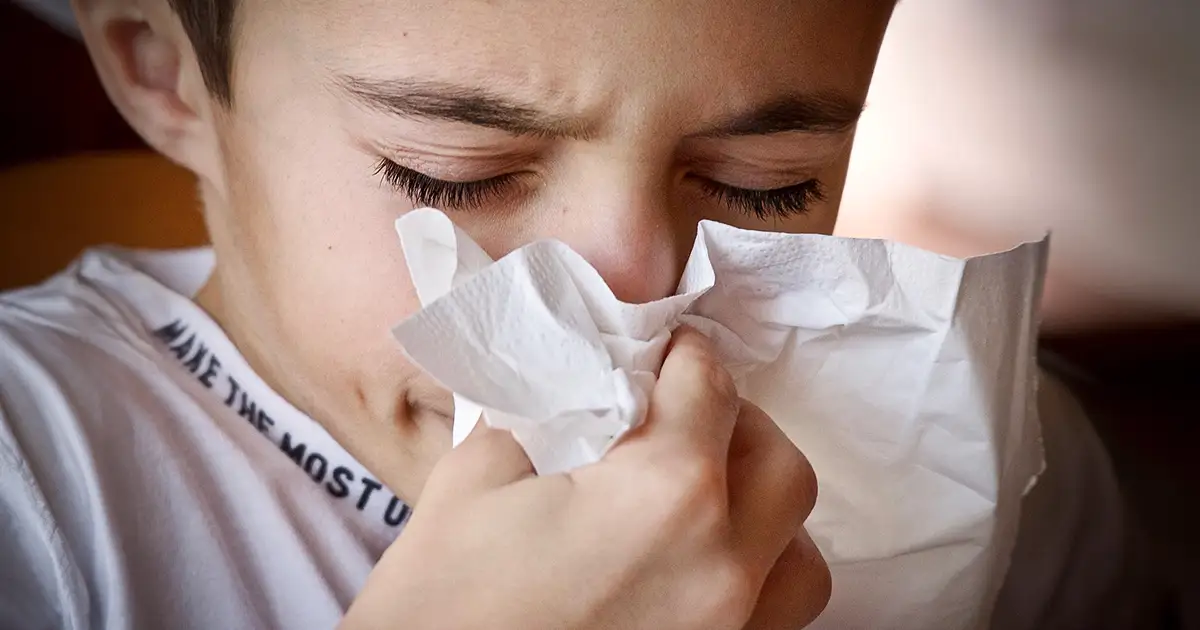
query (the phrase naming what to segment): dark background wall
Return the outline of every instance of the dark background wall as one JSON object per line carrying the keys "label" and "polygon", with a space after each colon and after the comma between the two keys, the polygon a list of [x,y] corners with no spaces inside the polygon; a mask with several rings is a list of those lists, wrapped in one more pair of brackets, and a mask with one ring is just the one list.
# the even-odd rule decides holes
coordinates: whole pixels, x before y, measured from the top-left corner
{"label": "dark background wall", "polygon": [[0,0],[0,87],[0,169],[21,162],[50,158],[75,152],[138,147],[141,140],[130,130],[107,100],[82,44],[58,31],[8,0]]}

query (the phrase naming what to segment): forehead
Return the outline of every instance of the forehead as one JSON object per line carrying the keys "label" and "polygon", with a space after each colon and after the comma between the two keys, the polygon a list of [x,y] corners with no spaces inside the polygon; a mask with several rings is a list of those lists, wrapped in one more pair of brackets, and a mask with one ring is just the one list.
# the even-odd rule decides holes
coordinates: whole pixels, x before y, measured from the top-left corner
{"label": "forehead", "polygon": [[864,96],[881,36],[894,2],[888,0],[416,0],[241,0],[239,21],[239,62],[268,59],[307,66],[311,71],[495,86],[502,91],[518,91],[534,100],[563,99],[593,103],[649,91],[660,93],[704,91],[727,98],[759,99],[774,92],[806,90]]}

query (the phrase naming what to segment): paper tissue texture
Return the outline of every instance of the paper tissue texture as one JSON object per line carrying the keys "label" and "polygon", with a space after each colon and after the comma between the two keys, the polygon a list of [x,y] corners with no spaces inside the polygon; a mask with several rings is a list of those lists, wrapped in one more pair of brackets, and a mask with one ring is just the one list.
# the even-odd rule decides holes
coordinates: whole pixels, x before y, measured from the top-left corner
{"label": "paper tissue texture", "polygon": [[711,336],[744,396],[768,412],[812,462],[820,482],[819,499],[806,527],[829,562],[835,581],[832,601],[813,627],[846,630],[985,628],[1015,540],[1021,501],[1043,464],[1035,402],[1036,314],[1048,243],[1026,244],[1008,252],[963,261],[884,241],[748,231],[703,221],[676,295],[646,305],[619,302],[595,269],[562,242],[533,242],[495,262],[440,211],[425,209],[405,214],[395,224],[423,308],[393,330],[409,358],[455,394],[454,436],[456,445],[483,416],[490,425],[511,430],[542,475],[596,462],[616,438],[642,420],[672,329],[684,322]]}

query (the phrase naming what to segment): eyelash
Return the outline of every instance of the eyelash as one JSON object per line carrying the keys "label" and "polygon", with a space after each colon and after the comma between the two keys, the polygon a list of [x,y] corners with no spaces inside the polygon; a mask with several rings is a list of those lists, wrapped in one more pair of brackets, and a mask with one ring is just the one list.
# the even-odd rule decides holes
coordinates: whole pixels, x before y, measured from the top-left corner
{"label": "eyelash", "polygon": [[[395,189],[419,205],[450,209],[471,209],[479,207],[502,195],[517,178],[517,174],[507,174],[487,179],[468,182],[452,182],[436,179],[397,164],[386,158],[381,158],[374,172]],[[762,220],[795,216],[807,213],[812,205],[825,199],[821,181],[812,179],[783,188],[768,190],[758,190],[733,187],[706,179],[698,178],[705,193],[739,211]]]}
{"label": "eyelash", "polygon": [[507,174],[487,179],[469,182],[451,182],[433,178],[411,169],[401,166],[386,158],[381,158],[374,172],[395,189],[420,205],[445,209],[467,209],[479,207],[504,193],[507,186],[516,179],[516,174]]}
{"label": "eyelash", "polygon": [[812,205],[825,199],[823,187],[819,180],[811,179],[783,188],[767,190],[746,189],[726,185],[706,179],[699,179],[706,194],[740,211],[764,221],[773,218],[784,218],[806,214]]}

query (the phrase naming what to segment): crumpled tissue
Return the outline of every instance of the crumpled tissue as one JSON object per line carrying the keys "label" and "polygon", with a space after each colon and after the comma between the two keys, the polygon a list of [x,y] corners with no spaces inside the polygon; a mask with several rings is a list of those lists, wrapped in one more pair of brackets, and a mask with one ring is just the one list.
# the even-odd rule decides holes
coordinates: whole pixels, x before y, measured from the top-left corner
{"label": "crumpled tissue", "polygon": [[805,526],[828,561],[835,580],[831,603],[812,627],[845,630],[985,628],[1016,538],[1022,498],[1044,466],[1035,398],[1037,309],[1049,242],[1026,244],[1000,254],[961,260],[886,241],[748,231],[704,220],[675,295],[647,304],[622,303],[588,262],[560,241],[537,241],[494,261],[441,211],[423,208],[403,215],[395,224],[422,309],[395,327],[394,334],[411,360],[455,394],[454,440],[457,445],[480,420],[512,432],[541,475],[595,463],[618,437],[642,420],[673,328],[686,323],[711,337],[743,396],[767,411],[811,461],[820,482],[819,500]]}

